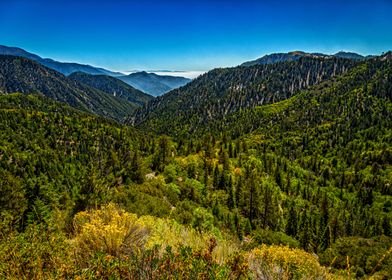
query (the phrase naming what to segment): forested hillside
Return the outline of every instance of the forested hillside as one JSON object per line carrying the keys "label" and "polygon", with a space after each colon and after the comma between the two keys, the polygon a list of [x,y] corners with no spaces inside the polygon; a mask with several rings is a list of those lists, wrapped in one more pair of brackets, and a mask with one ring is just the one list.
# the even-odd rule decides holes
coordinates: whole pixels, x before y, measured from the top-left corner
{"label": "forested hillside", "polygon": [[110,76],[102,75],[92,75],[81,72],[75,72],[67,77],[71,79],[105,92],[117,97],[121,98],[138,106],[142,106],[153,99],[153,97],[141,91],[136,89],[122,81],[116,78]]}
{"label": "forested hillside", "polygon": [[48,58],[43,58],[35,54],[26,51],[20,48],[15,47],[11,47],[0,45],[0,55],[8,55],[12,56],[23,57],[37,62],[44,66],[59,72],[65,75],[69,75],[75,72],[82,72],[94,75],[98,75],[121,76],[123,73],[115,72],[101,68],[83,64],[56,61],[52,59]]}
{"label": "forested hillside", "polygon": [[196,131],[209,125],[211,121],[222,118],[232,113],[248,108],[277,102],[291,97],[301,90],[335,76],[344,73],[356,65],[357,61],[335,58],[319,58],[302,58],[297,61],[293,61],[248,67],[225,68],[212,70],[185,86],[155,99],[145,107],[136,111],[130,122],[138,127],[160,133],[167,133],[171,135],[191,135]]}
{"label": "forested hillside", "polygon": [[138,106],[129,102],[97,89],[88,86],[76,81],[69,79],[60,73],[25,58],[12,56],[6,56],[0,55],[0,93],[11,93],[15,92],[28,93],[40,93],[52,99],[66,103],[73,107],[110,118],[119,121],[123,121],[125,117],[131,113]]}
{"label": "forested hillside", "polygon": [[[180,135],[185,137],[172,137],[154,134],[82,112],[39,95],[13,94],[0,96],[0,206],[1,210],[0,274],[6,278],[117,278],[144,279],[159,278],[248,279],[340,279],[357,277],[387,279],[392,276],[392,189],[392,63],[388,54],[383,57],[356,63],[349,60],[303,60],[267,66],[214,70],[184,88],[151,102],[157,106],[167,98],[179,97],[177,111],[162,112],[162,120],[170,120],[166,126],[154,115],[148,123],[163,134]],[[183,99],[194,87],[202,97],[218,100],[217,92],[223,92],[214,118],[199,117],[206,123],[188,127],[199,121],[183,116],[199,116]],[[231,87],[240,83],[245,87],[240,96],[249,96],[249,105],[226,111],[223,104],[230,104]],[[271,89],[251,99],[255,84]]]}

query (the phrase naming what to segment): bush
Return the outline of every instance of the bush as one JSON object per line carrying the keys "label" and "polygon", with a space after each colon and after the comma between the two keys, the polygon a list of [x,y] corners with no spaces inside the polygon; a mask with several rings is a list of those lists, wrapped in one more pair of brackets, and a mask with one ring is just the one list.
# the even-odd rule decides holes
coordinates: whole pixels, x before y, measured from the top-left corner
{"label": "bush", "polygon": [[72,278],[72,274],[74,264],[72,260],[72,256],[64,234],[60,232],[48,230],[43,224],[39,225],[31,225],[26,228],[25,232],[19,234],[15,233],[8,235],[7,238],[0,239],[0,279],[56,279]]}
{"label": "bush", "polygon": [[286,246],[270,246],[262,245],[261,247],[253,249],[249,254],[248,258],[249,260],[249,266],[255,279],[264,279],[268,280],[283,279],[324,279],[327,275],[326,270],[319,263],[316,256],[299,249],[292,249]]}
{"label": "bush", "polygon": [[142,249],[148,235],[149,230],[140,222],[135,214],[128,213],[118,208],[114,204],[110,204],[98,210],[77,213],[74,219],[75,238],[71,240],[78,255],[85,257],[89,257],[99,252],[114,256],[130,255],[136,253]]}

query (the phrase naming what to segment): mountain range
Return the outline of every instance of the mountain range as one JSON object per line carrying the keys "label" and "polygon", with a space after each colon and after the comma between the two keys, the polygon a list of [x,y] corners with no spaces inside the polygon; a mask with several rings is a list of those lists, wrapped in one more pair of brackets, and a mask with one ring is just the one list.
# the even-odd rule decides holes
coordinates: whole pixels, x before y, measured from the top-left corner
{"label": "mountain range", "polygon": [[0,55],[9,55],[23,57],[33,60],[45,66],[63,74],[68,75],[74,72],[83,72],[94,75],[103,74],[103,75],[118,76],[122,75],[122,73],[112,71],[105,69],[77,63],[61,62],[56,61],[48,58],[43,58],[35,54],[26,51],[20,48],[14,47],[8,47],[0,44]]}
{"label": "mountain range", "polygon": [[[253,279],[354,279],[392,279],[392,273],[392,51],[380,56],[361,58],[351,52],[331,55],[295,53],[270,55],[278,61],[245,66],[214,69],[180,87],[157,97],[150,96],[111,75],[74,72],[67,76],[36,61],[18,56],[0,55],[0,249],[0,279],[60,279],[67,278],[142,279],[146,278],[167,279],[176,275],[180,278]],[[151,84],[144,84],[162,92],[168,89]],[[138,72],[148,80],[155,76]]]}
{"label": "mountain range", "polygon": [[[74,79],[69,78],[58,72],[48,68],[32,60],[21,57],[0,55],[0,93],[12,93],[16,92],[25,93],[40,93],[52,99],[66,103],[76,108],[116,120],[121,121],[136,108],[150,100],[152,97],[145,94],[126,85],[121,85],[114,88],[109,88],[98,85],[97,88],[87,85],[97,85],[92,83],[85,84]],[[118,96],[113,95],[113,90],[118,90],[120,87],[122,91]],[[112,85],[105,84],[109,87]]]}
{"label": "mountain range", "polygon": [[0,45],[0,55],[9,55],[27,58],[35,61],[43,65],[67,76],[76,72],[81,72],[92,75],[104,75],[116,77],[136,88],[148,94],[155,96],[161,95],[171,90],[184,85],[192,80],[185,78],[165,75],[163,76],[152,73],[143,72],[137,73],[133,73],[129,75],[125,75],[119,72],[115,72],[102,68],[76,63],[60,62],[47,58],[43,58],[37,55],[16,47],[11,47]]}

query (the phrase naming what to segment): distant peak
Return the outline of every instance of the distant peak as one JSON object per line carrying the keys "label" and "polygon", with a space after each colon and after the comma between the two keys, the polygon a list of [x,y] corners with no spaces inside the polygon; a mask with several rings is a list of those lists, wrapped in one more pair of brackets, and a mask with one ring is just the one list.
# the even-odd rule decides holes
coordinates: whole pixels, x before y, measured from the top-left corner
{"label": "distant peak", "polygon": [[354,59],[359,60],[364,59],[364,56],[361,55],[353,52],[341,51],[340,51],[335,54],[332,56],[343,58]]}
{"label": "distant peak", "polygon": [[309,54],[302,51],[291,51],[293,52],[289,52],[288,54],[293,55],[305,55]]}

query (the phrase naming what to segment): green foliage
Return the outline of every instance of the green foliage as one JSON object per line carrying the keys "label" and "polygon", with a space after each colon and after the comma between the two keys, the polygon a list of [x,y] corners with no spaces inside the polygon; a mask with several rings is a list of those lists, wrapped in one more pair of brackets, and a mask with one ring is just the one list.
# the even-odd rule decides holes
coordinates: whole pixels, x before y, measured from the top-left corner
{"label": "green foliage", "polygon": [[[339,274],[390,278],[390,247],[392,212],[391,192],[392,160],[392,98],[392,61],[375,59],[360,63],[345,74],[319,83],[281,102],[236,111],[207,122],[206,128],[193,135],[187,122],[169,124],[174,127],[172,135],[181,134],[187,138],[154,135],[76,110],[40,95],[14,94],[0,96],[0,247],[1,277],[17,278],[137,278],[193,277],[222,279],[274,274],[278,268],[283,278],[322,277],[326,272],[312,256],[319,255],[324,266],[329,266]],[[96,209],[111,202],[120,206],[107,209],[107,217]],[[217,70],[225,73],[222,87],[230,80],[229,70]],[[264,253],[270,250],[278,257],[270,260]],[[291,83],[284,80],[275,84],[276,89]],[[306,263],[313,268],[308,274],[302,268]],[[259,263],[269,262],[260,273]],[[76,253],[80,257],[75,263],[71,256]],[[287,262],[283,257],[287,252],[292,258]],[[317,66],[308,60],[310,69]]]}
{"label": "green foliage", "polygon": [[35,93],[40,93],[48,97],[57,101],[63,102],[75,108],[79,109],[113,119],[117,121],[124,121],[125,117],[134,111],[139,105],[126,101],[111,94],[70,79],[59,73],[43,66],[38,63],[25,58],[19,57],[0,55],[0,93],[8,93],[19,92],[28,94]]}
{"label": "green foliage", "polygon": [[249,245],[252,246],[261,244],[274,245],[284,245],[288,246],[292,248],[299,248],[300,246],[299,242],[298,241],[282,232],[275,232],[267,230],[260,229],[253,232],[252,231],[251,237],[252,243]]}
{"label": "green foliage", "polygon": [[[247,108],[252,108],[256,106],[274,103],[291,97],[303,89],[340,74],[355,66],[358,63],[352,60],[336,58],[302,58],[298,60],[280,63],[247,67],[221,68],[212,70],[186,85],[154,100],[141,109],[135,111],[134,118],[131,118],[131,122],[145,130],[177,136],[186,136],[190,138],[201,132],[211,132],[209,124],[217,119],[221,121],[224,117]],[[231,127],[219,126],[218,131],[224,131]]]}
{"label": "green foliage", "polygon": [[71,79],[92,87],[112,95],[116,96],[125,100],[137,106],[143,106],[154,98],[150,95],[146,94],[141,91],[136,89],[122,81],[116,78],[110,76],[102,75],[93,75],[81,72],[75,72],[67,77]]}
{"label": "green foliage", "polygon": [[374,274],[383,275],[389,277],[392,273],[392,240],[390,237],[382,236],[378,236],[370,239],[355,237],[347,237],[339,239],[329,248],[321,254],[321,263],[328,265],[336,269],[343,269],[347,268],[347,262],[349,262],[350,267],[350,271],[358,276],[362,276],[366,274]]}

